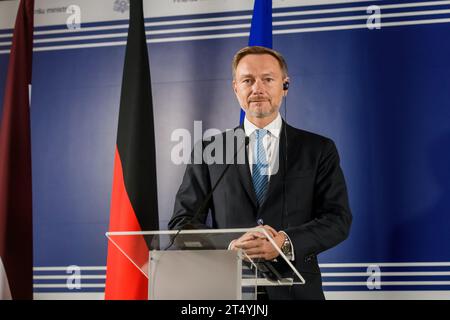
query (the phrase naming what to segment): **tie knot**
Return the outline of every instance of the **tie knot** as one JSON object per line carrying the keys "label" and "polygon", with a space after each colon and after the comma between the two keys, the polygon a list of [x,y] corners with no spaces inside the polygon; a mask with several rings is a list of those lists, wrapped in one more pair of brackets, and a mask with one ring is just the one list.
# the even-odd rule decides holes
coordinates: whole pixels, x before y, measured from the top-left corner
{"label": "tie knot", "polygon": [[257,129],[256,132],[256,136],[257,140],[259,140],[263,139],[266,134],[267,134],[268,130],[264,129]]}

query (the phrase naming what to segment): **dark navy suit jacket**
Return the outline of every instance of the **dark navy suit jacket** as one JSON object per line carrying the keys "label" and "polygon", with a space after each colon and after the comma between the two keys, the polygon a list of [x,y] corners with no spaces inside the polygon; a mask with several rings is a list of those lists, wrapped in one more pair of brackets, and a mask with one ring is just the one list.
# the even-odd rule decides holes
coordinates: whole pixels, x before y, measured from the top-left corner
{"label": "dark navy suit jacket", "polygon": [[[340,165],[339,155],[333,141],[325,137],[289,126],[283,120],[283,127],[280,135],[279,156],[279,171],[270,178],[268,189],[264,202],[258,207],[248,164],[232,164],[215,191],[208,205],[211,215],[213,228],[242,228],[255,227],[257,219],[262,218],[264,223],[276,229],[285,231],[289,236],[293,244],[295,255],[294,265],[306,280],[306,284],[289,287],[266,287],[270,299],[324,299],[320,271],[317,260],[319,253],[335,246],[348,237],[352,220],[351,212],[349,206],[346,185]],[[176,196],[173,215],[168,225],[170,229],[178,229],[190,222],[201,228],[211,228],[206,223],[208,210],[196,217],[195,221],[190,221],[199,206],[225,168],[226,164],[203,164],[187,164],[183,180]],[[289,276],[290,272],[283,261],[277,266],[284,276]],[[221,138],[226,141],[225,132]],[[204,148],[208,142],[202,142]],[[286,141],[288,148],[286,159]]]}

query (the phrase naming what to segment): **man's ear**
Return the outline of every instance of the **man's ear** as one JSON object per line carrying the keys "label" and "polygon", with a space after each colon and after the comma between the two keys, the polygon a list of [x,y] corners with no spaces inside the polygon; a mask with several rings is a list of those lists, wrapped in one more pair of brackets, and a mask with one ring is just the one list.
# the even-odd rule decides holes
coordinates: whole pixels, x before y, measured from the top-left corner
{"label": "man's ear", "polygon": [[[285,77],[283,80],[283,86],[286,83],[288,83],[288,88],[289,88],[290,80],[290,78],[289,77]],[[285,90],[283,90],[283,96],[286,97],[288,93],[289,89],[287,89]]]}

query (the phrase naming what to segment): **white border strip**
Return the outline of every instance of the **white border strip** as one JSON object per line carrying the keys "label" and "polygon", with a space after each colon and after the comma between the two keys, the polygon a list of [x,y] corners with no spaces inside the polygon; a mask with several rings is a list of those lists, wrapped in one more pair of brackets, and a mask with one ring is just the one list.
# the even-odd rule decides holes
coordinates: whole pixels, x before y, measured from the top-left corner
{"label": "white border strip", "polygon": [[[425,271],[423,272],[381,272],[379,275],[383,277],[392,276],[450,276],[450,271],[440,271],[432,272]],[[322,272],[322,277],[366,277],[369,275],[365,272]],[[39,280],[61,280],[71,278],[73,277],[72,273],[67,275],[34,275],[32,279]],[[106,275],[102,274],[100,275],[81,275],[77,277],[84,279],[106,279]],[[104,269],[106,270],[106,266]]]}
{"label": "white border strip", "polygon": [[[252,15],[243,15],[239,16],[225,17],[190,19],[155,22],[149,22],[145,23],[145,27],[161,26],[187,24],[201,23],[220,22],[239,20],[251,20]],[[368,7],[355,7],[353,8],[342,8],[319,10],[313,10],[289,12],[274,13],[272,17],[302,16],[306,15],[336,13],[362,11],[366,11]],[[123,24],[121,25],[103,26],[82,28],[78,30],[67,29],[67,28],[55,30],[35,31],[34,35],[42,35],[64,33],[83,32],[107,30],[122,29],[127,29],[129,24]],[[450,1],[433,1],[431,2],[411,3],[405,4],[379,5],[380,9],[385,9],[408,8],[426,6],[446,5],[450,4]],[[310,21],[318,22],[333,21],[344,21],[339,19],[355,20],[357,18],[349,17],[337,17],[333,18],[308,19]],[[383,17],[398,17],[406,15],[413,15],[414,13],[402,13],[382,14]],[[274,21],[274,25],[284,25],[285,21]],[[5,37],[12,37],[12,34],[1,34],[0,38]],[[448,10],[428,10],[431,12],[446,11]],[[161,32],[166,30],[157,30]],[[428,11],[420,11],[424,13]],[[367,15],[363,17],[367,19]]]}
{"label": "white border strip", "polygon": [[[117,42],[109,42],[93,44],[84,44],[76,45],[58,46],[47,47],[37,48],[33,48],[33,52],[62,50],[75,49],[91,48],[100,47],[126,46],[126,41],[119,41]],[[0,50],[0,54],[10,52],[5,50],[3,51]]]}
{"label": "white border strip", "polygon": [[[366,11],[369,6],[360,6],[362,7],[344,8],[329,9],[319,10],[310,10],[290,12],[278,13],[274,13],[272,17],[281,17],[303,15],[319,14],[336,13],[347,12],[362,11]],[[374,3],[372,4],[378,6],[382,10],[390,9],[407,8],[429,6],[433,6],[446,5],[450,4],[450,1],[431,1],[429,2],[408,3],[404,4],[380,5]]]}
{"label": "white border strip", "polygon": [[[145,27],[161,26],[202,23],[221,22],[240,20],[251,20],[252,16],[250,15],[242,15],[239,16],[191,19],[154,22],[149,22],[145,23]],[[273,18],[292,16],[300,16],[318,14],[338,13],[345,12],[366,11],[368,7],[366,6],[362,7],[329,9],[319,10],[312,10],[288,12],[277,13],[273,13]],[[35,31],[35,35],[55,34],[63,32],[79,32],[101,30],[123,29],[128,28],[128,24],[124,24],[120,25],[92,27],[88,27],[77,30],[70,30],[66,28],[57,30]],[[450,1],[433,1],[429,2],[386,5],[379,5],[380,9],[387,9],[408,8],[426,6],[446,5],[450,4]],[[0,35],[0,37],[12,36],[12,34],[8,35]],[[281,22],[283,21],[274,22],[274,25]],[[390,14],[383,14],[383,16],[392,15]],[[397,15],[403,13],[391,13]],[[336,19],[334,18],[323,18],[326,19]],[[438,10],[429,10],[432,11],[440,11]],[[310,19],[313,20],[321,20],[319,19]]]}
{"label": "white border strip", "polygon": [[76,279],[86,280],[97,279],[106,279],[106,275],[74,275],[70,274],[68,275],[35,275],[33,276],[33,280],[59,280]]}
{"label": "white border strip", "polygon": [[[381,277],[394,276],[450,276],[450,272],[443,271],[445,272],[381,272],[380,275]],[[364,272],[342,272],[328,273],[324,272],[326,273],[322,273],[322,277],[366,277],[369,275]],[[33,278],[35,280],[66,280],[75,276],[70,274],[68,275],[34,275]],[[81,275],[75,277],[82,279],[106,279],[106,275]]]}
{"label": "white border strip", "polygon": [[33,297],[34,300],[104,300],[104,292],[34,292]]}
{"label": "white border strip", "polygon": [[[227,38],[248,37],[250,32],[243,32],[241,33],[236,33],[212,35],[178,37],[147,40],[147,43],[160,43],[175,42],[200,40],[221,39]],[[352,25],[329,27],[304,28],[284,30],[274,30],[273,35],[280,34],[304,33],[311,32],[322,32],[327,31],[348,30],[365,29],[367,28],[366,24],[360,24],[356,25]],[[34,48],[33,52],[61,50],[76,49],[102,47],[125,46],[127,41],[119,41],[117,42],[110,42],[86,44],[70,45],[53,46]],[[418,25],[450,23],[450,18],[440,19],[421,20],[385,23],[381,23],[381,27],[409,26]],[[9,53],[10,50],[0,50],[0,54],[4,54]],[[373,32],[378,32],[378,30],[374,30]]]}
{"label": "white border strip", "polygon": [[[450,281],[382,281],[379,283],[381,287],[384,286],[428,286],[447,285],[450,285]],[[367,286],[367,282],[323,282],[322,285],[325,286]]]}
{"label": "white border strip", "polygon": [[[229,29],[250,28],[250,24],[240,24],[238,25],[219,26],[209,27],[188,28],[182,29],[170,29],[164,30],[146,31],[145,34],[148,35],[155,35],[177,33],[182,33],[195,32],[208,31],[225,30]],[[127,32],[123,33],[104,34],[98,35],[79,36],[69,37],[50,38],[42,39],[37,39],[32,42],[36,43],[47,43],[56,42],[71,41],[88,40],[97,39],[114,38],[127,37]],[[6,46],[8,43],[4,43]]]}
{"label": "white border strip", "polygon": [[102,26],[94,27],[82,27],[79,29],[68,29],[68,28],[52,30],[37,31],[35,30],[33,34],[36,36],[37,35],[46,35],[64,33],[76,33],[94,31],[112,30],[117,29],[128,29],[129,25],[128,24],[125,24],[121,25]]}
{"label": "white border strip", "polygon": [[[67,271],[70,266],[56,266],[54,267],[33,267],[33,271]],[[106,266],[75,266],[77,267],[81,270],[84,271],[106,271]]]}
{"label": "white border strip", "polygon": [[[149,22],[145,23],[145,27],[151,27],[171,25],[187,24],[200,23],[217,22],[237,20],[250,20],[252,16],[250,14],[245,16],[226,17],[220,18],[210,18],[200,19],[180,20],[175,21],[153,22]],[[52,34],[81,32],[98,31],[106,30],[123,29],[128,29],[129,25],[127,24],[120,25],[105,26],[91,27],[83,27],[80,29],[68,29],[66,28],[54,30],[36,31],[35,30],[34,35],[45,35]],[[2,37],[12,36],[12,33],[7,35],[0,35]]]}
{"label": "white border strip", "polygon": [[[33,284],[33,288],[68,288],[67,284]],[[105,284],[80,284],[81,288],[81,289],[90,288],[105,288]]]}
{"label": "white border strip", "polygon": [[[364,263],[323,263],[319,264],[320,268],[349,268],[354,267],[365,268],[369,266],[390,267],[450,267],[450,262],[396,262],[392,263],[380,262],[368,262]],[[48,267],[34,267],[33,271],[43,272],[48,271],[65,271],[71,266],[50,266]],[[83,271],[106,271],[106,266],[77,266]],[[433,275],[434,272],[423,272],[428,274]],[[416,275],[420,272],[412,272]],[[240,230],[238,229],[231,229],[234,230]]]}
{"label": "white border strip", "polygon": [[[277,26],[297,24],[304,24],[315,23],[343,21],[367,20],[369,16],[367,15],[361,15],[357,16],[350,16],[342,17],[324,18],[310,19],[294,20],[273,22],[273,26]],[[412,12],[394,13],[389,14],[385,14],[381,13],[381,19],[387,18],[406,17],[414,16],[431,15],[435,15],[446,14],[450,13],[449,9],[445,10],[433,10]]]}
{"label": "white border strip", "polygon": [[[379,283],[381,287],[386,286],[434,286],[443,285],[450,286],[450,281],[382,281]],[[344,287],[353,286],[367,286],[367,281],[361,282],[323,282],[321,286],[327,287],[340,286]],[[68,288],[67,284],[33,284],[33,288],[54,288],[52,289],[61,288]],[[93,283],[84,283],[80,285],[81,289],[86,288],[105,288],[105,283],[91,284]],[[246,280],[245,282],[243,279],[243,284],[247,284]],[[253,281],[255,280],[249,279]]]}
{"label": "white border strip", "polygon": [[450,262],[412,262],[390,263],[382,263],[375,262],[371,263],[329,263],[319,264],[320,268],[339,268],[362,267],[374,266],[384,267],[433,267],[437,266],[442,267],[450,267]]}
{"label": "white border strip", "polygon": [[[224,30],[235,29],[248,29],[252,26],[249,24],[236,24],[234,25],[216,26],[185,28],[172,29],[148,31],[145,32],[146,35],[157,35],[179,33],[198,32]],[[127,32],[123,33],[118,33],[94,35],[83,36],[63,37],[40,39],[35,39],[33,43],[44,43],[76,41],[97,39],[116,38],[127,37]],[[346,17],[324,18],[316,19],[296,20],[276,22],[273,23],[274,26],[283,26],[304,24],[308,24],[328,22],[335,22],[364,20],[368,19],[366,14],[361,16]],[[448,10],[436,10],[407,13],[384,14],[381,18],[407,17],[429,15],[448,14],[450,13],[450,9]],[[11,45],[11,42],[0,42],[0,45]]]}
{"label": "white border strip", "polygon": [[324,293],[327,300],[400,300],[450,300],[450,291],[396,291],[389,291],[373,290],[371,291],[325,291]]}
{"label": "white border strip", "polygon": [[[325,291],[324,293],[327,300],[399,300],[397,299],[406,300],[450,300],[450,291],[384,291],[375,290],[371,291]],[[34,292],[34,300],[104,300],[104,293],[90,292],[62,292],[58,293],[48,292]]]}
{"label": "white border strip", "polygon": [[[296,33],[319,32],[328,31],[345,30],[366,29],[368,25],[364,24],[359,24],[357,25],[338,26],[328,27],[302,28],[296,29],[281,30],[277,30],[273,31],[273,34],[289,34]],[[448,23],[450,22],[450,18],[443,19],[439,19],[419,20],[411,21],[395,22],[381,23],[381,28],[399,26],[405,26],[420,25],[431,24]],[[371,32],[377,32],[375,30]]]}
{"label": "white border strip", "polygon": [[[381,267],[450,267],[450,262],[396,262],[392,263],[378,262],[368,262],[364,263],[323,263],[319,264],[320,268],[338,268],[361,267],[366,267],[375,265]],[[32,271],[66,271],[69,266],[52,266],[50,267],[34,267]],[[87,271],[106,271],[106,266],[78,266],[80,270]]]}
{"label": "white border strip", "polygon": [[[450,271],[438,272],[384,272],[382,271],[379,273],[380,277],[395,276],[450,276]],[[323,278],[324,277],[366,277],[370,276],[370,274],[363,272],[341,272],[329,273],[323,272],[325,273],[321,273]]]}

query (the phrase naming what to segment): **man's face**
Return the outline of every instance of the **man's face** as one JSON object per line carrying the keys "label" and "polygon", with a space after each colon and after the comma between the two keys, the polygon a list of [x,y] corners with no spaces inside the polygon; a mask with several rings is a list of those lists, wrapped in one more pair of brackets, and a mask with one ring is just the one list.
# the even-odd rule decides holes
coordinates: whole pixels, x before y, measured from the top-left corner
{"label": "man's face", "polygon": [[233,87],[238,100],[241,106],[245,111],[247,116],[250,120],[254,118],[275,118],[280,107],[284,93],[283,88],[283,82],[289,80],[283,77],[282,71],[279,63],[276,58],[268,54],[249,54],[242,58],[237,66],[233,83]]}

